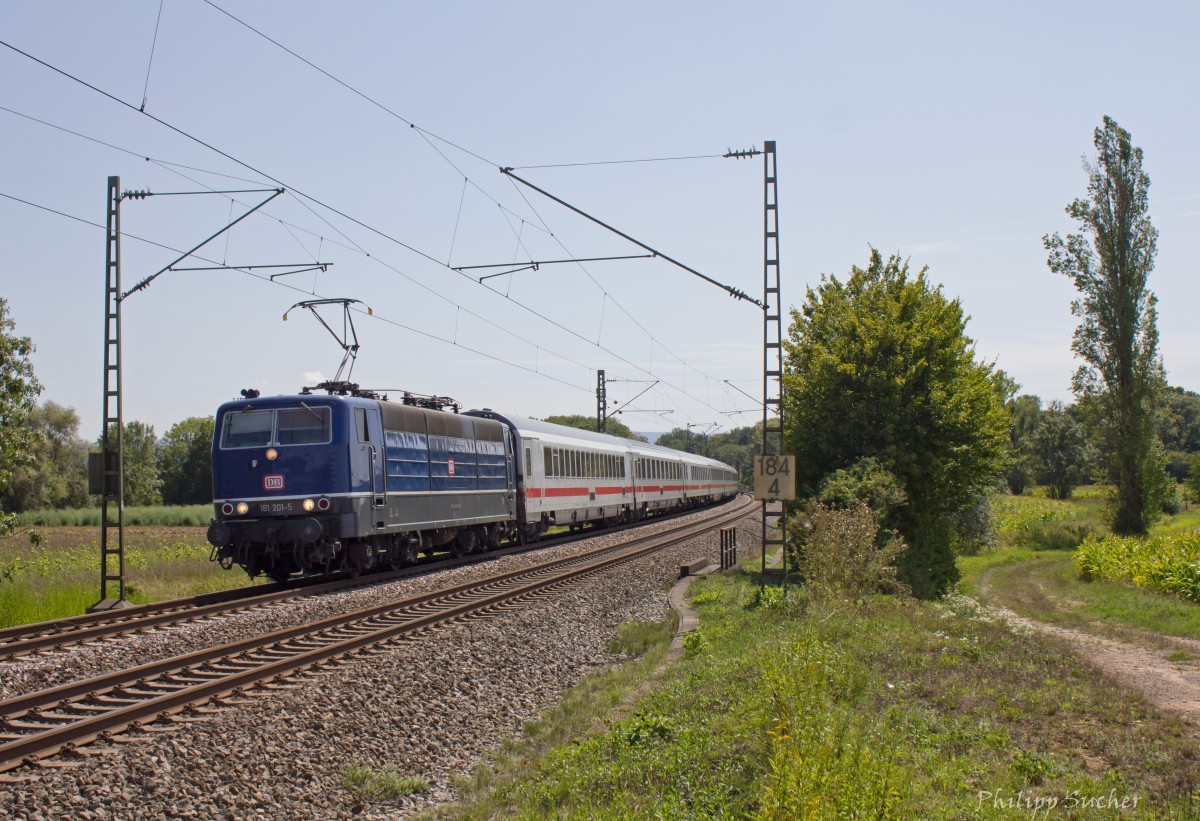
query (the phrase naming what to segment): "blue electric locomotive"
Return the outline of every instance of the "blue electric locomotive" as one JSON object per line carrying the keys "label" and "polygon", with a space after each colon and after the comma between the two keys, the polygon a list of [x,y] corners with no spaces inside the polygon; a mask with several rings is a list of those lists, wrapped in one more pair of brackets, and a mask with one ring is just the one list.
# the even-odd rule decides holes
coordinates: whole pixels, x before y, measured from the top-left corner
{"label": "blue electric locomotive", "polygon": [[517,489],[512,432],[499,421],[379,399],[366,392],[348,391],[323,396],[307,394],[260,398],[255,391],[244,392],[245,399],[225,403],[217,410],[212,454],[215,518],[208,532],[214,558],[227,568],[237,563],[252,577],[263,573],[278,581],[297,573],[359,572],[378,567],[397,567],[416,560],[418,553],[444,548],[457,556],[498,545],[502,539],[513,536],[517,518]]}

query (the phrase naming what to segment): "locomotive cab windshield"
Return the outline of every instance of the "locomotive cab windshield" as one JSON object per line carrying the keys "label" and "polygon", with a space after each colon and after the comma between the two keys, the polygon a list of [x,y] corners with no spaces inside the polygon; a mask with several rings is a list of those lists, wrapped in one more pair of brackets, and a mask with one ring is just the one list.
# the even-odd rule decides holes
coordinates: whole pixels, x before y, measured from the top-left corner
{"label": "locomotive cab windshield", "polygon": [[220,445],[221,449],[230,449],[311,444],[325,444],[331,442],[332,430],[330,408],[326,406],[312,406],[301,401],[300,407],[283,407],[271,409],[255,409],[249,406],[242,410],[225,414]]}

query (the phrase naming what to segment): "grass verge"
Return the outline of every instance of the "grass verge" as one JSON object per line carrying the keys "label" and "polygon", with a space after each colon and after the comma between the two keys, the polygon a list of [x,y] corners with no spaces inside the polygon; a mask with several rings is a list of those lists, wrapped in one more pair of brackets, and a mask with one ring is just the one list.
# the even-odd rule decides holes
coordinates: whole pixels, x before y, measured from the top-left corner
{"label": "grass verge", "polygon": [[[1000,542],[999,548],[983,555],[959,557],[958,563],[962,576],[958,590],[989,603],[1000,605],[1029,618],[1127,638],[1129,630],[1200,640],[1200,605],[1112,580],[1081,581],[1074,559],[1078,545],[1089,535],[1103,532],[1101,494],[1093,488],[1093,494],[1063,501],[1003,495],[994,499]],[[1177,539],[1200,523],[1200,512],[1194,510],[1163,518],[1152,530],[1152,536]]]}
{"label": "grass verge", "polygon": [[[1022,801],[1069,811],[1061,817],[1088,817],[1087,802],[1116,800],[1142,817],[1192,814],[1200,762],[1184,726],[1102,676],[1058,644],[1009,630],[964,596],[933,603],[874,597],[862,603],[810,602],[802,595],[759,597],[752,577],[739,575],[705,578],[692,589],[703,626],[680,663],[663,671],[653,691],[587,733],[581,720],[551,738],[537,727],[494,759],[480,783],[459,785],[463,803],[428,811],[425,817],[470,819],[501,818],[1007,818],[1030,815]],[[597,693],[616,693],[603,680],[613,670],[589,679],[568,698],[590,701]],[[611,694],[594,706],[603,712],[620,697]],[[624,676],[656,667],[626,665]]]}
{"label": "grass verge", "polygon": [[1200,639],[1200,606],[1180,599],[1110,581],[1084,581],[1080,579],[1073,558],[1073,551],[1038,551],[1012,549],[981,556],[960,558],[959,566],[963,576],[958,589],[988,603],[1005,607],[1026,617],[1076,628],[1096,630],[1100,624],[1192,639]]}
{"label": "grass verge", "polygon": [[[99,599],[99,549],[95,532],[76,528],[59,528],[42,531],[40,543],[33,545],[21,534],[0,538],[0,628],[81,614]],[[238,569],[226,571],[209,561],[210,549],[202,529],[162,528],[125,528],[126,596],[136,604],[224,590],[249,584],[246,575]]]}

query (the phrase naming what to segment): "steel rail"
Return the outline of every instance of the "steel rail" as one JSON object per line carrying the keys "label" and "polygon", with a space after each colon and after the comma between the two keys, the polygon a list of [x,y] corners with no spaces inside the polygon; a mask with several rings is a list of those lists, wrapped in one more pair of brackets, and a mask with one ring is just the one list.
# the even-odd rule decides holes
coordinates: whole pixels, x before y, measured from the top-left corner
{"label": "steel rail", "polygon": [[[0,745],[0,773],[135,726],[152,717],[164,720],[192,705],[240,691],[252,685],[274,679],[440,623],[492,608],[653,553],[746,515],[750,506],[744,503],[733,509],[664,533],[643,536],[580,556],[559,559],[349,614],[194,653],[0,702],[0,727],[12,740]],[[253,650],[269,656],[263,663],[248,657]],[[88,717],[63,715],[64,710],[83,711]],[[285,641],[303,639],[299,647],[284,647]],[[13,736],[12,730],[34,730],[31,734]],[[89,695],[96,704],[81,703]],[[317,640],[331,643],[312,648]],[[43,709],[51,704],[59,713]]]}
{"label": "steel rail", "polygon": [[[351,578],[345,577],[305,584],[290,583],[273,583],[187,597],[183,597],[112,611],[99,612],[0,629],[0,660],[10,660],[43,650],[59,650],[73,645],[161,626],[195,621],[206,617],[245,610],[278,601],[316,595],[363,586],[380,584],[402,578],[548,547],[596,535],[594,530],[579,534],[470,555],[458,560],[441,559],[423,560],[418,564],[397,570]],[[624,527],[645,526],[645,520]],[[618,532],[621,528],[610,528],[606,532]]]}

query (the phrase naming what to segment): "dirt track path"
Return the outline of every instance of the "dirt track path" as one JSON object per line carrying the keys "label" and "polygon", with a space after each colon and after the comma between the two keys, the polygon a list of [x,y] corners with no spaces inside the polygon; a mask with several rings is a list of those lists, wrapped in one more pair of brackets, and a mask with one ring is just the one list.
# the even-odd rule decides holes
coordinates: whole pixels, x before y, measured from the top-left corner
{"label": "dirt track path", "polygon": [[[987,601],[987,572],[979,584],[979,601],[1017,625],[1069,642],[1077,647],[1083,657],[1121,682],[1141,692],[1152,703],[1161,709],[1178,713],[1196,727],[1200,729],[1200,641],[1156,634],[1145,642],[1115,639],[1064,626],[1029,619],[1007,608]],[[1185,661],[1173,661],[1168,658],[1174,651],[1181,651],[1191,657]]]}

